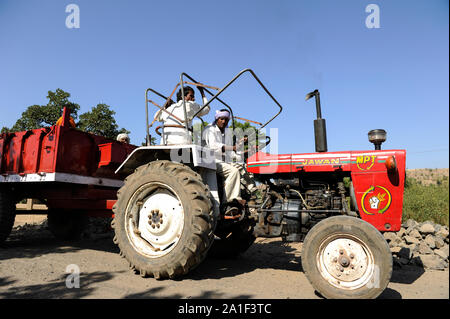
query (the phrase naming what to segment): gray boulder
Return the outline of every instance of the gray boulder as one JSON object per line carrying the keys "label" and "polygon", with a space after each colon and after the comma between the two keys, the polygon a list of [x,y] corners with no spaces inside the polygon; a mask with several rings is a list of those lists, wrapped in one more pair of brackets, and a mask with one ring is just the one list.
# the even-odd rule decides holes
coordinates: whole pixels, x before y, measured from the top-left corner
{"label": "gray boulder", "polygon": [[386,240],[388,243],[392,241],[393,241],[399,237],[393,232],[384,232],[383,235]]}
{"label": "gray boulder", "polygon": [[436,232],[436,236],[441,238],[444,239],[448,238],[449,234],[449,231],[447,230],[443,227],[442,227]]}
{"label": "gray boulder", "polygon": [[419,257],[420,261],[425,269],[439,270],[443,270],[447,267],[447,263],[441,258],[439,256],[433,255],[422,255]]}
{"label": "gray boulder", "polygon": [[433,234],[435,233],[435,229],[433,225],[430,223],[425,223],[419,227],[419,232],[423,235]]}
{"label": "gray boulder", "polygon": [[417,240],[417,238],[406,235],[404,238],[405,242],[408,244],[419,244],[420,242],[418,238]]}
{"label": "gray boulder", "polygon": [[420,254],[424,255],[429,254],[433,254],[433,250],[424,242],[422,240],[418,246],[418,250]]}
{"label": "gray boulder", "polygon": [[442,238],[441,238],[437,236],[435,236],[435,247],[436,249],[440,249],[440,248],[444,247],[445,243]]}
{"label": "gray boulder", "polygon": [[396,234],[398,237],[402,238],[406,233],[406,229],[402,227]]}
{"label": "gray boulder", "polygon": [[414,230],[410,231],[408,235],[411,237],[419,239],[423,238],[422,237],[422,236],[418,230],[416,229],[412,229]]}
{"label": "gray boulder", "polygon": [[448,260],[449,259],[449,255],[447,251],[447,253],[443,250],[439,249],[435,249],[437,250],[434,250],[434,253],[440,257],[445,260]]}
{"label": "gray boulder", "polygon": [[404,228],[415,228],[418,224],[415,220],[409,219],[408,219],[405,224],[406,227]]}
{"label": "gray boulder", "polygon": [[435,238],[434,236],[429,234],[425,237],[424,242],[432,249],[434,249],[436,246],[435,242],[436,244]]}

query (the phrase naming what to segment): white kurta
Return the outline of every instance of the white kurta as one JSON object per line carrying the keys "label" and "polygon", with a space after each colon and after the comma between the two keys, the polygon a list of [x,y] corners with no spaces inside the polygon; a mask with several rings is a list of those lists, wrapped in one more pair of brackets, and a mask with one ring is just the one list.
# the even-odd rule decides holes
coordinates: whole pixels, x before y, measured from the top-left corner
{"label": "white kurta", "polygon": [[208,148],[214,151],[216,161],[221,162],[231,162],[234,160],[238,161],[242,161],[242,155],[231,150],[227,150],[226,153],[222,152],[222,147],[225,145],[229,146],[233,145],[233,130],[227,127],[223,134],[217,126],[218,125],[212,124],[208,124],[205,128],[203,132],[203,138],[205,141]]}
{"label": "white kurta", "polygon": [[[208,148],[214,151],[216,162],[217,173],[223,176],[224,180],[224,189],[222,201],[224,203],[230,202],[235,199],[241,199],[241,184],[251,191],[255,188],[255,185],[253,179],[246,170],[244,163],[242,161],[242,155],[230,150],[222,153],[222,147],[225,145],[229,146],[233,145],[233,138],[232,129],[226,128],[223,134],[217,126],[217,125],[210,124],[204,129],[203,138]],[[234,159],[236,163],[231,162]]]}
{"label": "white kurta", "polygon": [[[161,143],[162,145],[164,140],[166,144],[192,144],[192,135],[190,132],[186,132],[185,128],[168,127],[163,130],[163,135],[161,139]],[[165,125],[185,125],[185,123],[178,120],[173,117],[169,114],[160,110],[155,114],[154,119],[161,122]],[[183,100],[180,100],[167,108],[166,111],[172,114],[183,121],[185,121],[185,116],[183,106]],[[185,101],[186,107],[186,112],[188,117],[191,118],[195,113],[199,111],[202,106],[192,101]],[[201,111],[197,116],[203,116],[209,113],[210,109],[209,105]],[[192,121],[188,123],[189,129],[192,125]],[[206,100],[203,102],[206,103]]]}

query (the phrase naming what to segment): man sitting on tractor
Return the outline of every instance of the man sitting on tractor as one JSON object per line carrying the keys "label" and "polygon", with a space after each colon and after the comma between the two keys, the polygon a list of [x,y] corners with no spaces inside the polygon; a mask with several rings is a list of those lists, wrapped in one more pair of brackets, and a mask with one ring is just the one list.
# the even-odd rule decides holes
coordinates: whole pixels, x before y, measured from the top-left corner
{"label": "man sitting on tractor", "polygon": [[225,215],[236,215],[239,211],[239,207],[245,205],[246,201],[241,198],[241,182],[250,193],[257,191],[254,181],[247,171],[243,163],[240,150],[243,140],[237,145],[233,145],[233,131],[227,128],[230,117],[229,110],[223,109],[215,113],[215,121],[206,127],[203,134],[204,139],[208,148],[214,151],[216,162],[217,173],[223,177],[223,194],[222,201]]}
{"label": "man sitting on tractor", "polygon": [[[155,114],[154,119],[163,122],[164,126],[163,134],[161,140],[161,144],[165,143],[168,144],[192,144],[192,134],[186,132],[185,125],[188,125],[189,130],[192,130],[191,123],[186,123],[186,120],[183,105],[183,90],[184,92],[184,97],[186,108],[186,115],[190,118],[203,107],[195,102],[195,94],[193,88],[185,86],[177,92],[177,103],[171,104],[166,110],[167,112],[160,110]],[[197,116],[203,116],[209,113],[210,109],[209,105],[203,109]],[[204,93],[203,88],[199,86],[198,88],[202,96],[203,102],[205,105],[207,101]]]}

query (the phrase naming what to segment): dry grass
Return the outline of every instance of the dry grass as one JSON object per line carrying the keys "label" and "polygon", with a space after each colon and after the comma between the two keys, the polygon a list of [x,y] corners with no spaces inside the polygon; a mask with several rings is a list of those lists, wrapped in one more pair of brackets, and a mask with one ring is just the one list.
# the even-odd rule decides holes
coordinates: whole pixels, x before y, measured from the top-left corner
{"label": "dry grass", "polygon": [[407,170],[406,177],[405,189],[403,207],[403,219],[404,221],[410,218],[420,222],[430,220],[436,223],[445,225],[449,225],[449,169],[416,169],[414,170]]}

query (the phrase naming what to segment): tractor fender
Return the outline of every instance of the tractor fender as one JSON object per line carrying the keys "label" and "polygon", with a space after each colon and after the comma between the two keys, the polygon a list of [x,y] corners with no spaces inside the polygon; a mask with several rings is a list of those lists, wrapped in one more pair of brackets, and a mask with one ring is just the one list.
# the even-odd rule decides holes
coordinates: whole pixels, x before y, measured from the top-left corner
{"label": "tractor fender", "polygon": [[133,173],[136,168],[147,163],[157,160],[168,160],[185,164],[192,167],[201,167],[209,169],[216,170],[215,158],[214,157],[212,151],[207,148],[192,144],[185,144],[181,145],[168,145],[146,146],[139,147],[134,150],[118,168],[115,172],[116,174],[127,175]]}
{"label": "tractor fender", "polygon": [[218,218],[220,204],[216,173],[216,166],[214,154],[210,149],[192,144],[190,145],[169,145],[147,146],[136,148],[117,169],[115,173],[124,176],[132,174],[139,166],[158,160],[167,160],[182,163],[192,168],[196,168],[205,184],[207,185],[211,194],[211,200],[213,205],[214,213]]}

